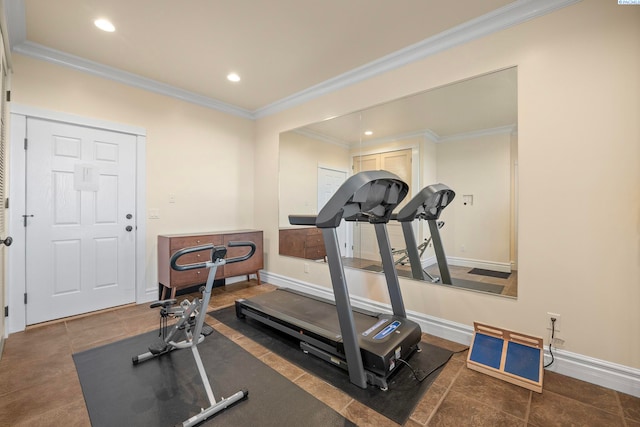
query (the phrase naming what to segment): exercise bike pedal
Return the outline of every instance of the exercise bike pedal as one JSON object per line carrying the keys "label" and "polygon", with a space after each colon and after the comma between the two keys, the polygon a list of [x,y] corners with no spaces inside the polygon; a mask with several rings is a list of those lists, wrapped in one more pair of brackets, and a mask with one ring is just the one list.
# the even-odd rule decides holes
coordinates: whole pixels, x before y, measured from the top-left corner
{"label": "exercise bike pedal", "polygon": [[166,342],[160,339],[159,338],[156,342],[149,346],[149,351],[154,355],[158,355],[163,353],[167,351],[168,346]]}
{"label": "exercise bike pedal", "polygon": [[214,330],[212,327],[206,324],[203,324],[202,327],[201,331],[201,335],[206,336],[210,335]]}

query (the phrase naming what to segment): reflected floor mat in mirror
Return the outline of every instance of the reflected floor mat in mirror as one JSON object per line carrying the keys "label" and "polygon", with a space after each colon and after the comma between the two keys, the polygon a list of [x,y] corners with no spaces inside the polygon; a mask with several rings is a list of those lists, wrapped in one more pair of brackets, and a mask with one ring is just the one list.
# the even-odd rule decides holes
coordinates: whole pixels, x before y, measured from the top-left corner
{"label": "reflected floor mat in mirror", "polygon": [[[453,286],[457,287],[476,291],[485,292],[496,294],[501,294],[504,288],[504,286],[496,284],[481,282],[470,280],[461,279],[453,278]],[[447,286],[452,286],[450,285],[444,285]]]}
{"label": "reflected floor mat in mirror", "polygon": [[475,268],[474,268],[469,271],[469,274],[472,274],[485,276],[499,278],[503,279],[507,279],[510,277],[511,273],[507,272],[503,272],[483,269]]}
{"label": "reflected floor mat in mirror", "polygon": [[[383,273],[383,268],[379,265],[375,264],[360,268],[367,271]],[[409,269],[397,268],[396,270],[399,277],[413,278],[412,277],[412,273]]]}

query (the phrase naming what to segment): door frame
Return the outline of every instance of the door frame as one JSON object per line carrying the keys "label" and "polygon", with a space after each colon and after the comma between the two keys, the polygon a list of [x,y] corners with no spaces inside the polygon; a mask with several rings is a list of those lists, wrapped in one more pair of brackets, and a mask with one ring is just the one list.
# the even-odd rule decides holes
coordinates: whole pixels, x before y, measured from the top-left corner
{"label": "door frame", "polygon": [[9,199],[8,218],[9,234],[14,237],[14,241],[8,253],[6,280],[7,301],[9,306],[8,333],[23,331],[26,327],[26,306],[24,302],[24,295],[26,291],[26,257],[25,230],[22,217],[26,209],[26,153],[24,149],[24,142],[26,135],[27,118],[35,118],[130,134],[136,136],[136,197],[135,216],[136,220],[135,265],[135,302],[140,303],[152,300],[157,294],[157,289],[146,289],[146,213],[146,129],[138,127],[28,106],[12,103],[10,111],[9,181]]}
{"label": "door frame", "polygon": [[[340,224],[344,227],[346,249],[340,254],[344,257],[353,257],[353,237],[351,227],[347,226],[344,222]],[[317,195],[319,200],[319,178],[321,169],[325,170],[329,170],[337,172],[344,173],[345,177],[345,181],[350,177],[348,169],[343,169],[318,163],[317,168]],[[319,204],[317,199],[317,205],[316,214],[319,214],[320,208]]]}

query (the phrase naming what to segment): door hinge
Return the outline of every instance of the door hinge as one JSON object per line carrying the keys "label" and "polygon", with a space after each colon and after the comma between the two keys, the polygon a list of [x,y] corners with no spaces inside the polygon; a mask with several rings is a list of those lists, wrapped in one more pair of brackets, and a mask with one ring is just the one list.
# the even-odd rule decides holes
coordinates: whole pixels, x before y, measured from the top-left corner
{"label": "door hinge", "polygon": [[27,150],[28,144],[28,140],[26,137],[24,140],[24,149]]}
{"label": "door hinge", "polygon": [[25,291],[24,296],[24,303],[26,306],[27,302],[27,294]]}
{"label": "door hinge", "polygon": [[5,209],[8,209],[9,207],[9,200],[8,196],[5,200]]}
{"label": "door hinge", "polygon": [[6,306],[4,308],[4,317],[8,317],[9,315],[9,308],[10,307]]}
{"label": "door hinge", "polygon": [[6,92],[6,102],[10,102],[11,100],[11,92],[12,91],[8,90]]}

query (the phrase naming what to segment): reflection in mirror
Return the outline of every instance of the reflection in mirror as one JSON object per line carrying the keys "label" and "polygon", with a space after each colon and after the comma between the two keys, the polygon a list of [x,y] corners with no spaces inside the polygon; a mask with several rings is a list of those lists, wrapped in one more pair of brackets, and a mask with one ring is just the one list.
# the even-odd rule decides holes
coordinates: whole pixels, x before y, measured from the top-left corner
{"label": "reflection in mirror", "polygon": [[[517,297],[517,69],[514,67],[473,78],[369,108],[365,110],[299,128],[280,134],[280,197],[279,204],[280,254],[324,262],[325,255],[321,232],[314,227],[294,227],[289,224],[288,214],[316,214],[340,185],[351,175],[363,170],[389,170],[409,184],[409,194],[396,210],[400,210],[430,184],[442,183],[454,191],[455,197],[433,224],[417,216],[410,224],[411,239],[398,220],[388,223],[389,235],[399,276],[434,283],[498,295]],[[343,221],[338,233],[344,265],[377,273],[382,271],[373,225],[367,223]],[[443,282],[443,266],[450,272],[452,284]],[[440,246],[443,252],[440,258],[437,251]],[[415,266],[419,262],[420,277]],[[414,259],[413,273],[410,254]]]}

